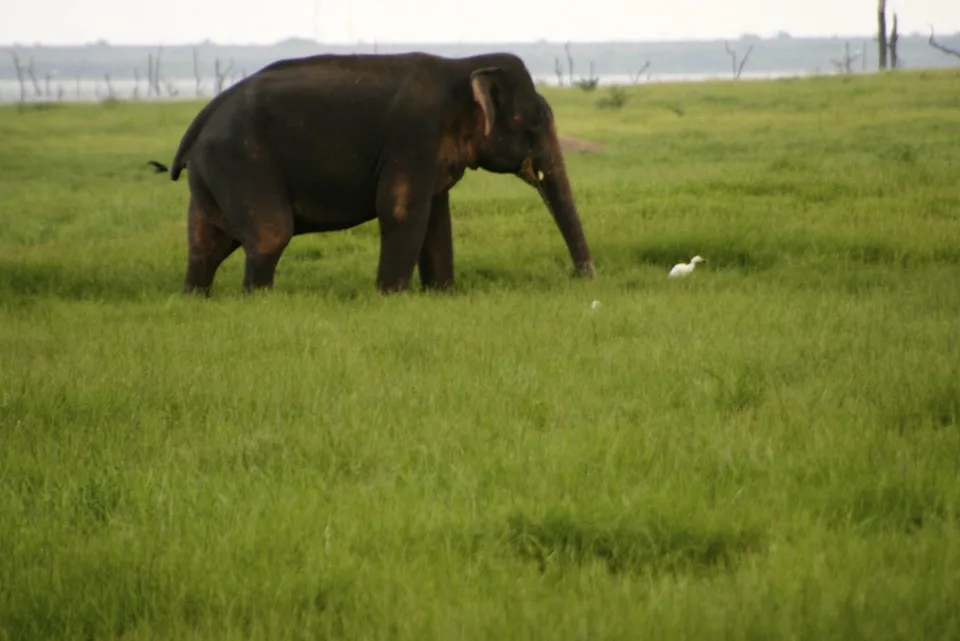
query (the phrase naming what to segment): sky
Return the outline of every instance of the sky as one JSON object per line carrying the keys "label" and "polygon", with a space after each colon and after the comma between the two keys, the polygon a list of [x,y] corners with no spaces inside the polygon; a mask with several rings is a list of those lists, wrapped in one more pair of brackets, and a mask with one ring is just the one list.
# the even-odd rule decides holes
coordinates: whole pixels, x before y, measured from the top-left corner
{"label": "sky", "polygon": [[[260,0],[245,2],[227,0],[6,0],[0,27],[0,44],[84,44],[103,39],[112,44],[190,44],[209,39],[219,44],[269,44],[291,37],[314,38],[327,43],[385,42],[408,43],[574,41],[634,40],[653,41],[688,39],[735,38],[746,32],[766,37],[783,30],[794,36],[868,35],[875,29],[877,0],[627,0]],[[929,32],[930,23],[943,35],[960,31],[960,0],[888,0],[888,13],[901,8],[900,32]]]}

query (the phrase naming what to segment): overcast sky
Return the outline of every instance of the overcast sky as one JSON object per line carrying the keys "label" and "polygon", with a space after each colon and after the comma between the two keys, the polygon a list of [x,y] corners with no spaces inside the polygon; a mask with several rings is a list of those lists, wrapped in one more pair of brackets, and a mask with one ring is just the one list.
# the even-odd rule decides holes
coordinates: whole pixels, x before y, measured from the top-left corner
{"label": "overcast sky", "polygon": [[[229,0],[6,0],[0,27],[0,43],[84,44],[102,38],[113,44],[170,44],[195,43],[208,38],[220,44],[270,43],[290,37],[318,38],[322,42],[401,42],[405,43],[600,40],[661,40],[736,37],[746,32],[768,37],[783,29],[796,36],[819,35],[859,35],[873,33],[877,0],[530,0],[260,0],[245,2]],[[903,34],[916,30],[926,33],[932,23],[941,35],[960,31],[960,0],[888,0],[889,10],[901,9],[900,22]]]}

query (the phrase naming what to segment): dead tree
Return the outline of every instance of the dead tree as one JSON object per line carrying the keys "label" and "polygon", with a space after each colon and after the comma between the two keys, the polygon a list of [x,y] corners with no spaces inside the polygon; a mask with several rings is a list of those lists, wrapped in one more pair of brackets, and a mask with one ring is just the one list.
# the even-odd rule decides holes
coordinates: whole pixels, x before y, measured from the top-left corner
{"label": "dead tree", "polygon": [[896,13],[894,13],[892,27],[888,42],[889,52],[889,58],[891,69],[897,69],[899,61],[897,51],[899,38],[898,31],[898,18]]}
{"label": "dead tree", "polygon": [[853,73],[852,65],[856,60],[862,56],[862,52],[850,53],[850,42],[845,42],[845,56],[841,59],[830,59],[839,72],[849,74]]}
{"label": "dead tree", "polygon": [[193,69],[195,80],[195,92],[197,97],[201,97],[202,86],[202,82],[199,67],[198,52],[196,47],[193,47],[192,56],[193,54]]}
{"label": "dead tree", "polygon": [[139,89],[140,77],[139,68],[135,66],[134,71],[134,86],[132,96],[134,100],[139,100]]}
{"label": "dead tree", "polygon": [[930,35],[928,42],[930,46],[946,54],[958,57],[960,57],[960,50],[955,50],[947,47],[936,41],[933,27],[931,24],[930,29]]}
{"label": "dead tree", "polygon": [[227,75],[233,67],[233,61],[231,60],[227,67],[221,71],[220,61],[218,57],[215,60],[215,94],[219,94],[223,89],[225,81]]}
{"label": "dead tree", "polygon": [[23,69],[16,51],[12,50],[11,49],[10,54],[12,58],[20,90],[20,100],[21,106],[25,101],[25,84],[23,74]]}
{"label": "dead tree", "polygon": [[44,80],[45,80],[44,89],[44,94],[47,98],[51,97],[51,83],[54,73],[49,71],[45,73]]}
{"label": "dead tree", "polygon": [[570,49],[570,44],[568,41],[564,46],[568,63],[568,75],[569,83],[571,87],[574,85],[573,75],[574,63]]}
{"label": "dead tree", "polygon": [[563,73],[562,65],[558,57],[555,57],[555,72],[557,76],[558,80],[558,86],[563,88],[564,84]]}
{"label": "dead tree", "polygon": [[155,71],[154,78],[156,85],[156,93],[159,97],[160,93],[161,71],[161,64],[162,46],[158,46],[157,54],[155,60]]}
{"label": "dead tree", "polygon": [[737,58],[737,53],[730,48],[729,44],[726,40],[724,44],[726,52],[731,56],[732,62],[732,71],[734,80],[738,80],[740,77],[753,48],[752,43],[748,48],[742,59],[738,65]]}
{"label": "dead tree", "polygon": [[878,64],[879,70],[886,70],[888,66],[887,61],[888,48],[886,26],[886,0],[878,0],[877,19],[877,32],[879,60]]}
{"label": "dead tree", "polygon": [[107,99],[111,100],[115,98],[115,96],[111,81],[110,74],[105,72],[104,76],[106,85],[107,93]]}
{"label": "dead tree", "polygon": [[154,86],[153,80],[154,66],[154,61],[152,53],[148,53],[148,67],[147,90],[147,95],[148,99],[153,96]]}
{"label": "dead tree", "polygon": [[160,72],[160,67],[162,50],[162,46],[158,47],[156,56],[150,55],[149,58],[150,62],[149,83],[152,90],[152,94],[157,97],[161,97]]}
{"label": "dead tree", "polygon": [[34,93],[35,97],[42,97],[42,91],[40,86],[36,78],[34,71],[33,59],[31,57],[26,68],[27,74],[30,79],[34,89]]}
{"label": "dead tree", "polygon": [[574,83],[583,91],[593,91],[599,85],[599,78],[594,75],[594,64],[591,60],[589,64],[589,74],[587,78],[582,77]]}
{"label": "dead tree", "polygon": [[632,84],[638,84],[640,77],[651,65],[650,61],[646,61],[644,65],[637,71],[635,75],[631,75],[631,80]]}

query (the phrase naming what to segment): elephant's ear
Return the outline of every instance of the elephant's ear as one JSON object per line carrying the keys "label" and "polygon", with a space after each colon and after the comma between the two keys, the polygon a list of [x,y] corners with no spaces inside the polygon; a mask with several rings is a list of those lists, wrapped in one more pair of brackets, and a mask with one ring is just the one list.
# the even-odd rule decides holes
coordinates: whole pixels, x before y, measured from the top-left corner
{"label": "elephant's ear", "polygon": [[491,132],[496,118],[496,111],[492,93],[495,81],[495,73],[499,71],[499,67],[485,67],[474,70],[471,74],[470,82],[474,99],[480,106],[484,114],[485,120],[484,135],[488,137]]}

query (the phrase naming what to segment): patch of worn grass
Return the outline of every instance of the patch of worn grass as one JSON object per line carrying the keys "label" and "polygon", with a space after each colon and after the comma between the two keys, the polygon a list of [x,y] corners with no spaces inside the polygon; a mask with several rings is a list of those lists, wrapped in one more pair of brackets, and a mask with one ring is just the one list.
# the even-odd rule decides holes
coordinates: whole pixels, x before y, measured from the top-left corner
{"label": "patch of worn grass", "polygon": [[[240,252],[224,263],[209,301],[179,296],[185,260],[186,186],[152,173],[145,160],[169,158],[199,104],[111,104],[0,112],[0,615],[0,639],[578,638],[947,639],[959,637],[960,422],[960,261],[956,73],[947,71],[768,82],[632,86],[621,109],[599,109],[594,95],[549,89],[563,134],[606,144],[606,154],[568,154],[567,163],[599,274],[593,281],[571,279],[566,249],[535,193],[516,179],[473,172],[452,192],[458,287],[451,295],[378,296],[373,286],[378,247],[376,226],[294,240],[280,263],[275,292],[242,297]],[[666,280],[668,267],[697,253],[708,259],[688,280]]]}

